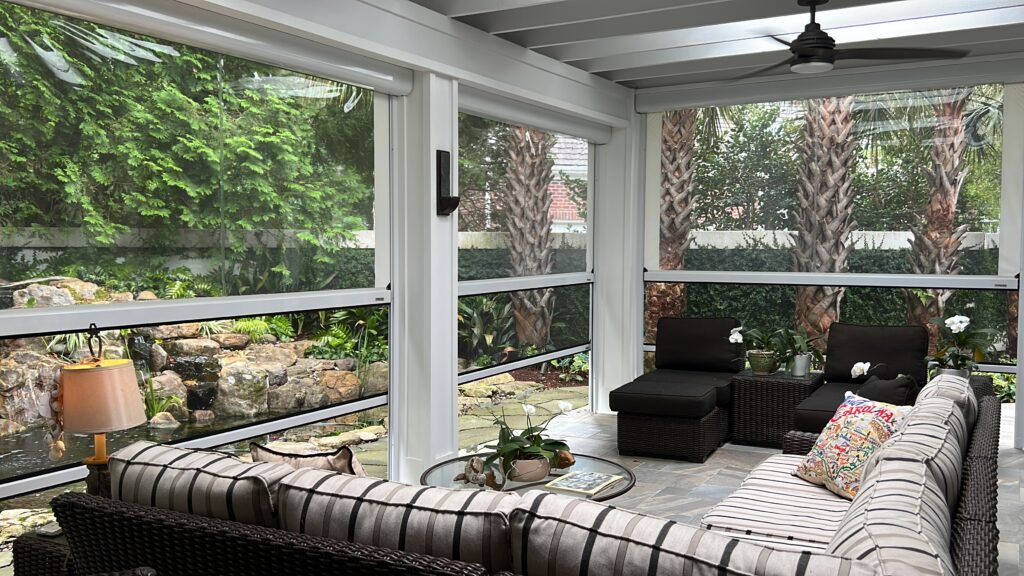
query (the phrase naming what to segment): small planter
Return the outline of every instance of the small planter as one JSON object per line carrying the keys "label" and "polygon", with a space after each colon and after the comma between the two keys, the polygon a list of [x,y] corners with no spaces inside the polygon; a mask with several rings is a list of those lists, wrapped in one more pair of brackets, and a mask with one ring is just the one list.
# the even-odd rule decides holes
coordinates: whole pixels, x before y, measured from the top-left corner
{"label": "small planter", "polygon": [[964,378],[969,379],[971,375],[971,371],[967,369],[938,368],[935,375],[949,375],[956,376]]}
{"label": "small planter", "polygon": [[753,373],[761,375],[771,374],[777,371],[779,364],[774,352],[763,350],[750,350],[746,353]]}
{"label": "small planter", "polygon": [[546,459],[521,459],[513,461],[510,468],[507,476],[509,480],[519,482],[529,482],[542,480],[548,476],[550,472],[550,462]]}
{"label": "small planter", "polygon": [[793,377],[803,377],[809,375],[811,360],[811,354],[807,353],[795,355],[792,359],[792,366],[790,370]]}

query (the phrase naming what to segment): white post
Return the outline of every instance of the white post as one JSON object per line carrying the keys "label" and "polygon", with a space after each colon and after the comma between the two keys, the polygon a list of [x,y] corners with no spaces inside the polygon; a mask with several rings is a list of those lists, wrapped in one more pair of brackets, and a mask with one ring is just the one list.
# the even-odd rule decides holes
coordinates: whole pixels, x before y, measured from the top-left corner
{"label": "white post", "polygon": [[452,190],[457,190],[457,117],[457,82],[431,73],[416,72],[412,94],[393,101],[394,146],[393,159],[393,302],[392,329],[402,336],[392,354],[391,431],[391,478],[417,484],[419,476],[427,467],[458,452],[456,362],[457,228],[455,215],[437,216],[435,151],[446,150],[451,153]]}
{"label": "white post", "polygon": [[614,129],[611,142],[596,147],[596,169],[593,222],[595,283],[593,293],[593,344],[591,385],[594,411],[608,413],[608,393],[636,377],[642,368],[643,294],[643,158],[645,118],[635,114],[629,127]]}
{"label": "white post", "polygon": [[373,227],[375,271],[375,288],[385,288],[391,282],[391,248],[390,235],[391,223],[390,216],[391,170],[390,96],[380,93],[374,93],[373,98],[374,162],[374,186],[375,190],[373,220]]}
{"label": "white post", "polygon": [[[1021,259],[1024,254],[1024,236],[1021,223],[1024,218],[1024,84],[1006,84],[1004,88],[1003,137],[1002,185],[999,274],[1009,276],[1021,272],[1024,266]],[[1018,397],[1015,408],[1014,448],[1024,449],[1024,402]],[[1024,319],[1018,313],[1017,380],[1019,384],[1024,374],[1021,363],[1024,352],[1024,338],[1020,337],[1024,324]]]}

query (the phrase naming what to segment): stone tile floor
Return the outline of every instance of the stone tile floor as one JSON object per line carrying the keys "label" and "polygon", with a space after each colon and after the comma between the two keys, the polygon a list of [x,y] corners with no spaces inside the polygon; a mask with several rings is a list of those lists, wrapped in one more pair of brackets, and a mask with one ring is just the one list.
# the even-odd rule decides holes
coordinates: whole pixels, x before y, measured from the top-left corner
{"label": "stone tile floor", "polygon": [[[750,471],[762,461],[780,450],[727,443],[702,464],[642,457],[620,457],[617,452],[615,416],[577,411],[554,418],[548,429],[549,435],[565,438],[575,451],[614,460],[631,469],[638,480],[633,490],[609,502],[617,506],[655,515],[697,526],[703,514],[734,491]],[[1004,405],[1000,444],[999,479],[1000,576],[1022,576],[1021,561],[1024,557],[1024,452],[1012,448],[1013,405]]]}

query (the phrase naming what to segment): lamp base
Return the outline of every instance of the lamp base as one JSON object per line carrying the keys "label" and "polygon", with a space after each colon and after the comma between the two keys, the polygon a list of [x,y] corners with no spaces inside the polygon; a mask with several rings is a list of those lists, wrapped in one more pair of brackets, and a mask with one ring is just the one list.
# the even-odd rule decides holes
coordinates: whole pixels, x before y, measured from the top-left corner
{"label": "lamp base", "polygon": [[106,437],[105,433],[98,433],[94,435],[94,455],[83,460],[83,463],[87,465],[106,465],[109,459],[106,448]]}
{"label": "lamp base", "polygon": [[107,498],[112,498],[111,483],[111,476],[109,468],[107,464],[87,464],[88,472],[86,480],[86,493]]}

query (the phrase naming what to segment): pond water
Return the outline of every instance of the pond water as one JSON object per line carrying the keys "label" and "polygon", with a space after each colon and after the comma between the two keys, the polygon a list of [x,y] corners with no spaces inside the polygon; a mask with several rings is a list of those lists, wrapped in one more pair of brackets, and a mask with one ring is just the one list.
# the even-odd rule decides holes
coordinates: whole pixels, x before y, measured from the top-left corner
{"label": "pond water", "polygon": [[[42,427],[36,427],[0,439],[0,480],[6,479],[30,473],[77,464],[87,457],[93,454],[93,436],[84,434],[65,434],[66,454],[58,461],[49,460],[49,447],[45,439],[46,429]],[[217,419],[209,425],[197,426],[192,423],[185,423],[173,430],[150,429],[146,424],[131,429],[107,434],[108,452],[113,452],[140,440],[147,440],[157,442],[166,442],[196,437],[254,422],[251,418],[237,417],[232,418],[226,417]]]}

